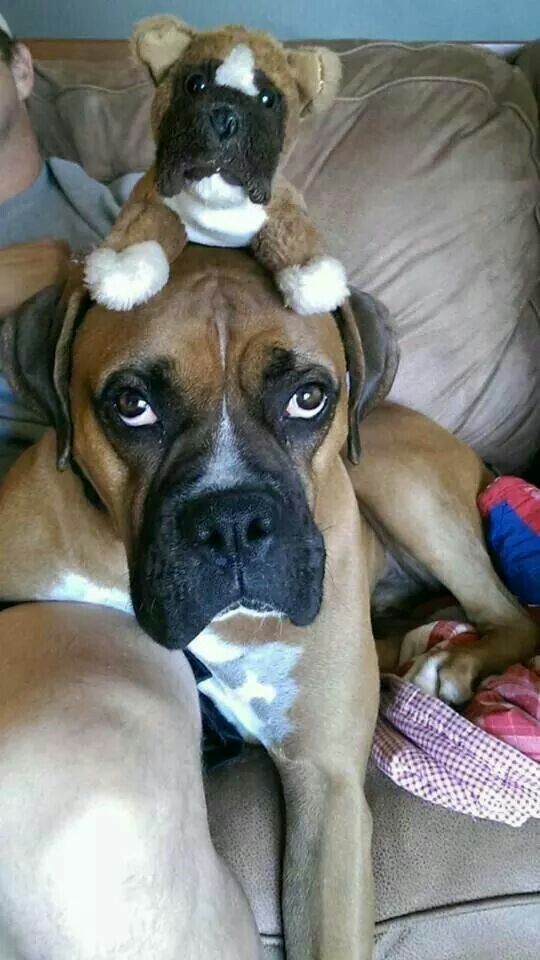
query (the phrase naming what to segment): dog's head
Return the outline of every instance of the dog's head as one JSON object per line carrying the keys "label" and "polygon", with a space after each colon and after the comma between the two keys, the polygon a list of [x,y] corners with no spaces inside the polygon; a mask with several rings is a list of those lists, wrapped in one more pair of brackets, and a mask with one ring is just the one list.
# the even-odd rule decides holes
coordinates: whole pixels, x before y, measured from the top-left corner
{"label": "dog's head", "polygon": [[189,246],[174,266],[168,287],[147,305],[121,315],[88,303],[79,289],[69,296],[45,290],[3,325],[2,362],[17,392],[56,423],[61,467],[72,461],[86,478],[126,546],[134,607],[141,623],[157,641],[172,648],[188,644],[214,617],[236,606],[283,614],[298,626],[311,623],[321,604],[325,563],[324,536],[317,524],[317,501],[329,494],[329,481],[348,436],[350,457],[359,456],[359,421],[371,404],[389,389],[398,359],[384,310],[368,296],[356,293],[336,316],[291,317],[259,266],[243,252]]}
{"label": "dog's head", "polygon": [[302,48],[287,50],[268,34],[233,25],[203,32],[195,31],[173,16],[144,19],[134,28],[132,48],[137,59],[144,64],[156,86],[152,112],[152,123],[157,146],[156,185],[161,195],[169,197],[177,194],[188,185],[219,174],[227,184],[242,188],[254,203],[269,203],[271,184],[283,151],[295,135],[300,117],[310,112],[324,110],[336,95],[340,78],[340,61],[336,54],[325,48]]}

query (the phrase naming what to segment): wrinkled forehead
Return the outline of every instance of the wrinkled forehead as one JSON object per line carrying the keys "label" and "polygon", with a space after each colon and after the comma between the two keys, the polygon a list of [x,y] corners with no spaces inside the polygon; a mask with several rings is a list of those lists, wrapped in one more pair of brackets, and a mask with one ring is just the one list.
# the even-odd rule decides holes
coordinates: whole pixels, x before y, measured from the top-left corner
{"label": "wrinkled forehead", "polygon": [[91,390],[96,391],[113,372],[130,367],[147,367],[154,361],[165,361],[176,383],[194,398],[221,391],[233,381],[240,391],[256,389],[270,366],[278,360],[301,369],[317,366],[323,367],[338,381],[344,376],[345,362],[339,334],[333,318],[329,314],[301,317],[284,308],[270,281],[246,255],[233,251],[213,251],[199,264],[188,248],[178,262],[164,291],[143,307],[126,313],[110,312],[96,305],[87,314],[75,345],[74,374],[87,380]]}
{"label": "wrinkled forehead", "polygon": [[213,61],[220,61],[222,67],[219,73],[226,85],[235,86],[235,80],[239,77],[250,73],[256,85],[258,75],[262,75],[287,96],[294,95],[294,79],[284,49],[271,37],[261,32],[247,30],[237,26],[230,26],[214,31],[198,34],[188,46],[182,58],[182,65],[200,65]]}

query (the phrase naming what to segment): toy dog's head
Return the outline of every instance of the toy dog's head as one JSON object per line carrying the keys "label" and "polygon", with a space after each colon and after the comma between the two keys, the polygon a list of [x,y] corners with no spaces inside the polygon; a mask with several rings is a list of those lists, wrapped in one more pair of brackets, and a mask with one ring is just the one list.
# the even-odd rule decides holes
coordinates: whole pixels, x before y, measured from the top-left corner
{"label": "toy dog's head", "polygon": [[302,48],[287,50],[268,34],[233,25],[204,32],[194,31],[177,18],[167,16],[143,20],[135,27],[132,45],[136,58],[146,66],[156,86],[152,112],[152,124],[157,146],[156,182],[159,193],[166,198],[177,194],[189,184],[219,173],[226,183],[242,187],[253,203],[267,204],[270,198],[272,181],[282,154],[295,136],[300,118],[308,113],[324,110],[335,97],[340,81],[340,63],[337,55],[325,48]]}

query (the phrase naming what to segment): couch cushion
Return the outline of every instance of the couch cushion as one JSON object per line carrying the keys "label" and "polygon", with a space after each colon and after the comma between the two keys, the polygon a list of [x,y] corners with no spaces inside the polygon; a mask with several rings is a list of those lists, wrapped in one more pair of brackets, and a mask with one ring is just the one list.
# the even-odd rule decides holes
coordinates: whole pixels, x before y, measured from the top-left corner
{"label": "couch cushion", "polygon": [[[344,84],[340,97],[328,113],[307,123],[286,170],[305,194],[313,217],[318,221],[330,248],[344,260],[352,281],[384,301],[394,316],[403,356],[391,398],[429,414],[478,449],[479,454],[503,471],[519,471],[540,445],[540,326],[531,298],[540,274],[540,236],[538,224],[539,180],[534,154],[538,107],[523,73],[492,54],[466,46],[437,44],[410,47],[402,44],[336,42],[344,68]],[[44,151],[79,160],[93,175],[106,180],[149,164],[152,153],[148,117],[152,88],[138,68],[125,62],[92,64],[71,63],[38,65],[38,78],[30,109]]]}
{"label": "couch cushion", "polygon": [[[540,41],[528,44],[522,48],[515,60],[516,65],[524,72],[536,98],[539,115],[540,113]],[[540,149],[540,145],[537,140],[537,145]]]}
{"label": "couch cushion", "polygon": [[[375,877],[377,926],[375,960],[453,960],[466,955],[468,960],[490,960],[515,956],[522,960],[536,960],[538,943],[535,933],[540,907],[540,860],[532,854],[540,845],[540,821],[532,821],[518,829],[471,818],[422,801],[404,792],[373,767],[368,774],[366,793],[374,816],[373,856]],[[236,871],[250,899],[270,959],[282,957],[279,899],[279,864],[283,841],[279,783],[273,767],[263,751],[248,750],[243,758],[212,773],[206,782],[211,832],[218,850]]]}
{"label": "couch cushion", "polygon": [[403,357],[390,398],[428,413],[457,434],[503,471],[518,470],[540,442],[540,328],[529,302],[540,273],[540,237],[537,218],[540,184],[533,152],[537,123],[536,102],[522,73],[494,55],[472,48],[438,45],[411,48],[401,44],[368,43],[341,54],[346,67],[344,88],[328,116],[317,117],[305,128],[286,171],[302,191],[331,248],[345,262],[352,281],[384,301],[395,319]]}
{"label": "couch cushion", "polygon": [[128,60],[95,63],[75,61],[36,63],[36,75],[34,91],[29,103],[30,115],[43,155],[59,157],[78,162],[96,179],[108,182],[127,172],[136,172],[146,169],[152,161],[153,145],[150,130],[150,110],[153,88],[142,69]]}

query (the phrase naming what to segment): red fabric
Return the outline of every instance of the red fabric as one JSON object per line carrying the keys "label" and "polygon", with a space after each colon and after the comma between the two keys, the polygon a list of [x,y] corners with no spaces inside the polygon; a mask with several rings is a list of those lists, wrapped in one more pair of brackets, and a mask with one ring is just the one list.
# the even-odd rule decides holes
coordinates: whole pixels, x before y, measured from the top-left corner
{"label": "red fabric", "polygon": [[497,477],[478,497],[477,503],[481,515],[485,520],[489,515],[491,510],[498,504],[505,503],[514,510],[524,523],[535,533],[540,535],[540,490],[520,478],[510,476]]}
{"label": "red fabric", "polygon": [[490,677],[483,684],[466,709],[464,715],[483,730],[517,749],[532,759],[540,763],[540,662],[532,661],[528,667],[517,664],[511,667],[502,675]]}

